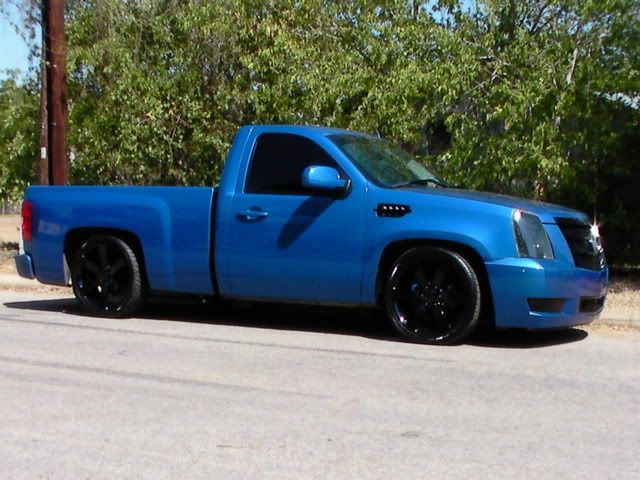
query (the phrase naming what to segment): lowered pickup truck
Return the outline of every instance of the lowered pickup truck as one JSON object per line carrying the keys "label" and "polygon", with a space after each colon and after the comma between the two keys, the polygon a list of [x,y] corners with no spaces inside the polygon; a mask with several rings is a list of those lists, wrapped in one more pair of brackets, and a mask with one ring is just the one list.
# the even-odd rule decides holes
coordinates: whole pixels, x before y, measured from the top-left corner
{"label": "lowered pickup truck", "polygon": [[305,126],[247,126],[236,134],[218,187],[29,187],[22,208],[23,252],[15,258],[20,275],[54,285],[72,285],[77,300],[88,313],[110,317],[132,315],[142,307],[146,296],[181,293],[222,298],[355,306],[382,306],[399,334],[412,342],[449,343],[463,340],[483,319],[500,328],[541,329],[567,327],[591,322],[603,308],[608,282],[608,271],[598,231],[582,213],[567,208],[499,195],[452,188],[404,151],[382,139],[350,131]]}

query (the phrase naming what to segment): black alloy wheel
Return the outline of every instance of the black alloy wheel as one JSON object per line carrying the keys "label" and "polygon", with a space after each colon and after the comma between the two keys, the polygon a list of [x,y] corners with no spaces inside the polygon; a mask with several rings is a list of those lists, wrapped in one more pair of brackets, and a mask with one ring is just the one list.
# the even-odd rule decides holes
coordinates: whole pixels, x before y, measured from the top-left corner
{"label": "black alloy wheel", "polygon": [[83,309],[89,313],[106,317],[121,317],[130,315],[140,309],[144,301],[144,291],[139,262],[135,254],[128,244],[119,238],[107,235],[98,235],[88,239],[75,254],[71,271],[74,294]]}
{"label": "black alloy wheel", "polygon": [[432,344],[449,344],[458,342],[470,335],[478,323],[481,303],[481,293],[478,278],[473,268],[465,258],[456,252],[441,247],[418,247],[409,250],[401,255],[390,268],[385,286],[384,299],[387,313],[396,329],[402,337],[412,342]]}

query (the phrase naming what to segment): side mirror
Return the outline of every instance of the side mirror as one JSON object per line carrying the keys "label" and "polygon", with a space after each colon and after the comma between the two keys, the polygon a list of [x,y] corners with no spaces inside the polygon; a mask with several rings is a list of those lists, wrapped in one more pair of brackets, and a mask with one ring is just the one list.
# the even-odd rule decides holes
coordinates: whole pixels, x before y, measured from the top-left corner
{"label": "side mirror", "polygon": [[307,188],[315,190],[338,193],[344,192],[349,188],[350,180],[340,178],[339,172],[335,168],[324,166],[309,166],[304,171],[302,177],[302,185]]}

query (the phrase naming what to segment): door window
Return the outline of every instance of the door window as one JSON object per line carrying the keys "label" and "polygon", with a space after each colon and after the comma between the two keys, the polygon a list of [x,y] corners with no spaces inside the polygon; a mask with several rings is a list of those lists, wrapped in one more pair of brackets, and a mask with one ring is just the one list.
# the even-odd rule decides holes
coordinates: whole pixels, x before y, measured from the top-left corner
{"label": "door window", "polygon": [[302,174],[306,168],[313,165],[328,166],[337,169],[343,179],[344,174],[335,161],[324,149],[310,139],[298,135],[266,133],[259,136],[253,153],[245,186],[245,193],[267,193],[271,194],[308,195],[314,193],[302,185]]}

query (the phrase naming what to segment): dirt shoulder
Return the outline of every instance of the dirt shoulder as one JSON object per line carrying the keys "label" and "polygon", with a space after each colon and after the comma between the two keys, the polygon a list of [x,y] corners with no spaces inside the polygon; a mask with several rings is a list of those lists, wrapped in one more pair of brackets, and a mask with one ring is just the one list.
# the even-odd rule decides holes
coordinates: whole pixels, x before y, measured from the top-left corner
{"label": "dirt shoulder", "polygon": [[16,215],[0,215],[0,247],[13,244],[17,245],[19,241],[20,229],[20,216]]}
{"label": "dirt shoulder", "polygon": [[5,274],[15,274],[15,269],[13,260],[13,256],[17,253],[20,231],[20,217],[16,215],[0,215],[0,275]]}
{"label": "dirt shoulder", "polygon": [[0,215],[0,239],[5,240],[9,239],[13,239],[13,241],[17,241],[19,232],[20,224],[20,215]]}

